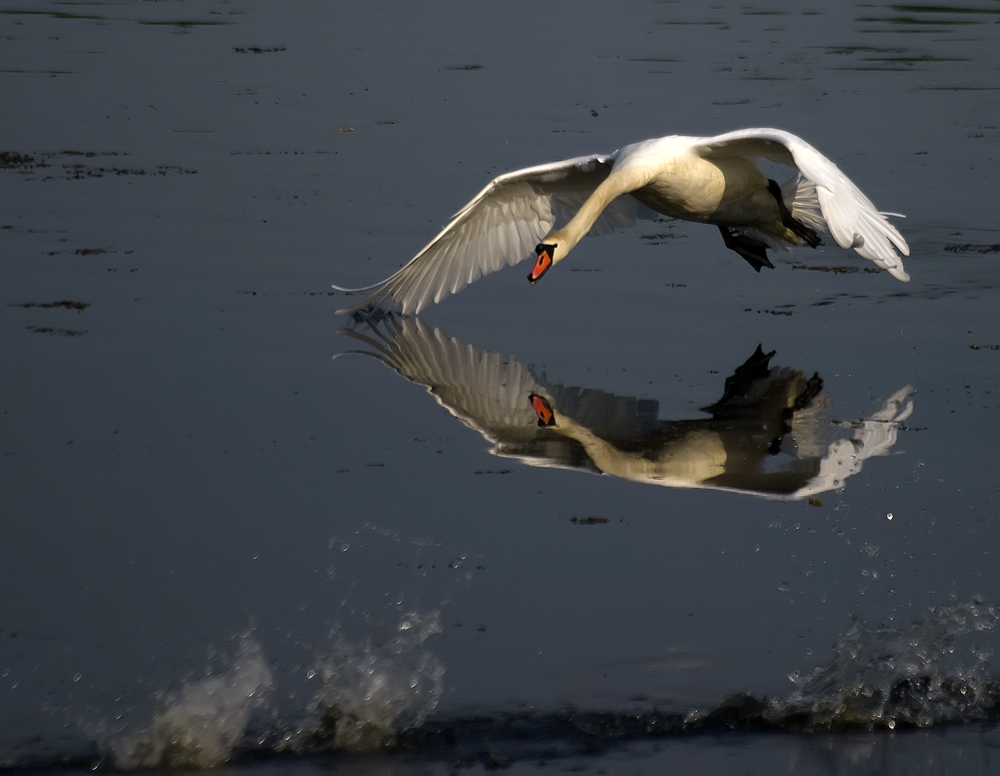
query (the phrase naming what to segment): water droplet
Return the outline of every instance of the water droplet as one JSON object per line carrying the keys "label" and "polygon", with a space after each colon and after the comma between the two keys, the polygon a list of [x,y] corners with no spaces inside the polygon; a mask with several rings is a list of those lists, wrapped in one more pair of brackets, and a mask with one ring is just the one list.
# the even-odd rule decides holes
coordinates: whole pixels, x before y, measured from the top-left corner
{"label": "water droplet", "polygon": [[891,521],[893,518],[893,513],[890,512],[886,514],[886,516],[887,520]]}

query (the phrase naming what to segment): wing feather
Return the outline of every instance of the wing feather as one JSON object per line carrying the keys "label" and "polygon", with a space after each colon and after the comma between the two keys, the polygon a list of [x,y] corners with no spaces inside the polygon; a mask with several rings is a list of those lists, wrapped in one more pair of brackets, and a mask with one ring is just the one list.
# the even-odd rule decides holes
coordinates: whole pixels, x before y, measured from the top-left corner
{"label": "wing feather", "polygon": [[[429,304],[457,292],[481,277],[522,261],[531,255],[535,246],[559,222],[568,220],[608,175],[615,160],[615,154],[580,157],[512,172],[496,177],[472,200],[457,212],[449,224],[408,263],[387,279],[366,287],[351,289],[334,285],[334,289],[350,292],[370,292],[362,300],[337,312],[350,313],[370,306],[416,314]],[[603,233],[631,225],[638,218],[656,215],[629,197],[623,197],[610,204],[591,232]]]}
{"label": "wing feather", "polygon": [[695,151],[706,158],[733,156],[764,158],[797,169],[803,177],[815,186],[822,218],[835,241],[843,248],[852,248],[863,257],[872,261],[903,281],[909,280],[898,252],[909,256],[909,247],[900,233],[847,176],[831,161],[805,141],[790,133],[775,129],[745,129],[707,138],[695,145]]}

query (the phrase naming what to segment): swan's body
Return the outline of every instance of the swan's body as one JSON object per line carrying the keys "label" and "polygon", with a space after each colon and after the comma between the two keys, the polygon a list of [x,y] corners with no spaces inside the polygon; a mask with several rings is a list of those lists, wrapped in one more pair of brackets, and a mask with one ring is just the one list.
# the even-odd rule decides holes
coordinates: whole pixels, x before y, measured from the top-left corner
{"label": "swan's body", "polygon": [[[370,306],[415,313],[485,275],[528,258],[534,249],[537,260],[529,278],[533,283],[567,255],[586,234],[606,232],[657,215],[719,226],[726,245],[755,267],[773,266],[766,256],[766,247],[819,244],[816,230],[829,231],[839,246],[852,249],[905,282],[908,278],[898,252],[908,256],[908,243],[859,189],[832,162],[800,138],[778,129],[747,129],[707,138],[672,136],[631,144],[612,154],[581,157],[511,172],[495,178],[413,259],[390,278],[366,288],[337,290],[370,292],[361,302],[338,312],[346,313]],[[781,187],[766,178],[756,164],[761,157],[798,170],[799,175]]]}

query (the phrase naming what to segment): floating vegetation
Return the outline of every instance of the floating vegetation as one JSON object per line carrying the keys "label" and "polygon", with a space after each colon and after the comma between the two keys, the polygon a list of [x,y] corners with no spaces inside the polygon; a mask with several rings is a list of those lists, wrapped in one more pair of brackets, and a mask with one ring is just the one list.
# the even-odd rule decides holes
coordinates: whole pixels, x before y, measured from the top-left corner
{"label": "floating vegetation", "polygon": [[214,26],[218,26],[232,24],[227,21],[203,20],[136,20],[139,24],[153,26],[174,26],[179,28],[186,29],[193,27]]}
{"label": "floating vegetation", "polygon": [[787,309],[783,309],[779,310],[775,309],[759,309],[755,311],[759,314],[763,313],[774,316],[792,316],[794,311]]}
{"label": "floating vegetation", "polygon": [[[58,177],[68,180],[80,180],[86,178],[99,178],[107,175],[126,176],[164,176],[176,174],[186,175],[196,174],[197,170],[174,165],[159,165],[152,169],[112,166],[92,166],[84,161],[104,157],[128,156],[128,152],[107,152],[85,151],[68,149],[57,153],[31,154],[15,152],[0,152],[0,169],[11,170],[27,176],[29,180],[39,179],[45,181],[52,180]],[[43,169],[49,170],[40,179],[31,174]],[[62,169],[62,176],[58,175],[55,171],[57,164]]]}
{"label": "floating vegetation", "polygon": [[103,21],[133,21],[142,25],[165,26],[173,26],[185,29],[193,27],[227,25],[233,23],[228,21],[204,20],[160,20],[116,18],[98,14],[78,13],[59,11],[28,9],[0,9],[0,14],[20,16],[35,16],[66,20]]}
{"label": "floating vegetation", "polygon": [[22,154],[15,152],[0,152],[0,169],[15,169],[19,168],[28,169],[32,168],[38,164],[36,158],[27,154]]}
{"label": "floating vegetation", "polygon": [[82,336],[90,330],[77,330],[36,325],[30,325],[25,328],[33,333],[44,334],[55,336],[73,337]]}
{"label": "floating vegetation", "polygon": [[988,22],[986,15],[1000,13],[1000,9],[992,8],[951,7],[940,5],[893,5],[888,8],[896,14],[884,16],[862,16],[855,18],[856,22],[877,25],[860,31],[867,33],[898,32],[913,34],[923,33],[942,34],[961,29],[968,29]]}
{"label": "floating vegetation", "polygon": [[639,239],[646,241],[646,244],[652,246],[665,244],[666,241],[672,239],[682,239],[688,236],[684,234],[678,234],[671,232],[660,232],[660,233],[641,234]]}
{"label": "floating vegetation", "polygon": [[575,517],[576,516],[570,518],[571,523],[579,525],[601,525],[609,523],[609,518],[601,516]]}
{"label": "floating vegetation", "polygon": [[961,57],[941,57],[930,55],[921,55],[919,56],[874,57],[864,57],[864,61],[907,64],[911,64],[935,62],[962,62],[971,61],[967,58]]}
{"label": "floating vegetation", "polygon": [[979,8],[963,7],[940,5],[891,5],[892,10],[902,13],[925,13],[948,14],[1000,14],[1000,8]]}
{"label": "floating vegetation", "polygon": [[934,86],[921,85],[914,87],[919,90],[938,91],[995,91],[1000,90],[1000,86],[964,86],[960,85],[956,86]]}
{"label": "floating vegetation", "polygon": [[57,19],[73,19],[97,21],[109,20],[107,16],[92,14],[81,14],[58,11],[32,10],[24,9],[3,9],[0,13],[8,15],[18,15],[45,16]]}
{"label": "floating vegetation", "polygon": [[952,20],[897,16],[891,17],[858,17],[855,21],[859,22],[876,23],[887,23],[901,25],[975,25],[984,23],[978,20]]}
{"label": "floating vegetation", "polygon": [[65,70],[36,70],[16,69],[13,68],[0,70],[0,72],[11,74],[36,74],[53,76],[74,74],[77,71]]}
{"label": "floating vegetation", "polygon": [[965,244],[951,244],[945,245],[944,250],[953,253],[967,253],[969,252],[983,254],[1000,253],[1000,244],[975,244],[967,243]]}
{"label": "floating vegetation", "polygon": [[830,266],[818,265],[792,264],[792,270],[802,270],[817,271],[838,274],[855,274],[860,273],[877,274],[881,271],[877,268],[850,266]]}
{"label": "floating vegetation", "polygon": [[689,25],[696,26],[713,26],[722,29],[728,29],[728,24],[723,21],[714,20],[700,21],[678,20],[664,20],[651,22],[654,24],[674,26],[685,26]]}
{"label": "floating vegetation", "polygon": [[287,49],[283,46],[270,47],[266,48],[253,46],[251,47],[244,47],[234,46],[232,51],[242,54],[250,53],[255,54],[285,52]]}
{"label": "floating vegetation", "polygon": [[13,307],[19,307],[28,309],[33,308],[51,309],[54,308],[63,308],[71,310],[82,311],[88,308],[90,304],[86,302],[67,300],[61,300],[59,301],[42,303],[38,302],[13,303],[8,306]]}
{"label": "floating vegetation", "polygon": [[896,48],[892,49],[868,46],[844,46],[840,47],[830,47],[825,49],[825,53],[833,55],[850,55],[856,53],[904,53],[908,49]]}

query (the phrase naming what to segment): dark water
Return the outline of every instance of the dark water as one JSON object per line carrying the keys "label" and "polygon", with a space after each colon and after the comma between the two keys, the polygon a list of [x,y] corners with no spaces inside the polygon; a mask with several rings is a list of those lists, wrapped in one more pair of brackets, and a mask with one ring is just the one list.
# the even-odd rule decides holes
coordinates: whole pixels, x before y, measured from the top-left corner
{"label": "dark water", "polygon": [[[615,772],[986,773],[997,772],[997,439],[1000,377],[997,78],[1000,7],[986,0],[961,6],[793,3],[458,4],[189,2],[26,3],[0,2],[0,353],[0,764],[21,769],[64,763],[69,769],[206,766],[241,771],[416,771],[565,768]],[[389,275],[496,173],[666,134],[713,134],[750,125],[787,128],[829,155],[880,208],[906,214],[908,285],[837,248],[788,253],[758,277],[705,226],[662,222],[587,241],[534,288],[515,269],[484,279],[413,320],[356,324],[333,313],[345,301],[329,284],[364,285]],[[542,393],[574,433],[538,429],[527,392]]]}

